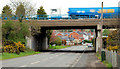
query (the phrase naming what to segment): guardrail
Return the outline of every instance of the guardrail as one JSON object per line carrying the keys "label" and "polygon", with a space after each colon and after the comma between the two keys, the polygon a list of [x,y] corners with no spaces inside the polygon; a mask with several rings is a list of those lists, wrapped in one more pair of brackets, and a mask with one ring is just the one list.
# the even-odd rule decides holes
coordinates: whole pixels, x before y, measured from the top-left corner
{"label": "guardrail", "polygon": [[[74,16],[74,18],[71,16],[67,14],[54,14],[50,15],[23,15],[25,16],[21,15],[21,18],[22,16],[24,20],[62,20],[67,19],[65,20],[74,19],[100,19],[100,16],[99,18],[95,16],[91,17],[91,15],[89,15],[79,16],[81,15],[77,16],[79,15]],[[20,16],[12,15],[2,15],[1,13],[0,18],[0,19],[5,20],[9,20],[7,19],[14,20],[18,20]],[[120,18],[119,16],[115,14],[116,15],[108,16],[104,16],[104,19],[111,19],[116,18]]]}

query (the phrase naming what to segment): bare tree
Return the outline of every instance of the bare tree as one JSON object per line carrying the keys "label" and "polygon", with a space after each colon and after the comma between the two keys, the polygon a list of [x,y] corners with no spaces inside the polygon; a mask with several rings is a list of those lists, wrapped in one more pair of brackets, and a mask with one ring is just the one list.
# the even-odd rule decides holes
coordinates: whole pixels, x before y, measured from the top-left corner
{"label": "bare tree", "polygon": [[31,0],[27,1],[29,0],[9,0],[11,1],[10,5],[13,10],[13,14],[15,14],[16,11],[18,6],[20,6],[22,4],[24,6],[25,10],[25,17],[29,17],[29,15],[34,15],[35,13],[35,7],[34,9],[35,5],[34,5],[29,1]]}

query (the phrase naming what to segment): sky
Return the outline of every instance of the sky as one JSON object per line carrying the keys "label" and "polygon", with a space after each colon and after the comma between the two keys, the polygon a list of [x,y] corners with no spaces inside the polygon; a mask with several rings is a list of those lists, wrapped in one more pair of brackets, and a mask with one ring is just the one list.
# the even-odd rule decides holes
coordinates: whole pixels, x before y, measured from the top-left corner
{"label": "sky", "polygon": [[[44,6],[43,7],[47,13],[48,14],[50,14],[50,10],[53,9],[57,9],[57,8],[61,9],[61,13],[63,14],[67,14],[68,10],[68,8],[77,8],[92,7],[101,7],[101,2],[105,3],[104,4],[104,7],[118,7],[118,3],[120,0],[27,0],[29,1],[36,7],[33,7],[37,10],[40,6]],[[0,0],[0,14],[1,14],[3,7],[8,4],[9,6],[10,0]]]}

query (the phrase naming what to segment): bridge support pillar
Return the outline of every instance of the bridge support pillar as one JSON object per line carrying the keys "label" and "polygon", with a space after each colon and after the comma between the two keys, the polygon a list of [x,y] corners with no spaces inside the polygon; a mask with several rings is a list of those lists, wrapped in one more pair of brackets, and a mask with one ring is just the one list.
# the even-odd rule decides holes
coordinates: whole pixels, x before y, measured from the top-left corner
{"label": "bridge support pillar", "polygon": [[34,36],[30,35],[32,36],[26,37],[27,41],[27,48],[29,48],[33,50],[40,51],[49,49],[48,48],[48,39],[46,33],[47,33],[45,29],[41,29],[41,34]]}
{"label": "bridge support pillar", "polygon": [[97,33],[96,38],[96,52],[99,51],[100,53],[102,46],[101,48],[102,44],[102,37],[101,30],[102,32],[101,28],[102,28],[100,24],[97,25],[96,35]]}
{"label": "bridge support pillar", "polygon": [[33,36],[29,36],[31,37],[26,37],[27,41],[26,47],[32,49],[32,50],[36,50],[37,42],[36,38]]}
{"label": "bridge support pillar", "polygon": [[42,50],[47,50],[48,48],[48,39],[46,33],[47,35],[47,31],[45,29],[41,29],[41,33],[42,37],[41,36],[42,40]]}

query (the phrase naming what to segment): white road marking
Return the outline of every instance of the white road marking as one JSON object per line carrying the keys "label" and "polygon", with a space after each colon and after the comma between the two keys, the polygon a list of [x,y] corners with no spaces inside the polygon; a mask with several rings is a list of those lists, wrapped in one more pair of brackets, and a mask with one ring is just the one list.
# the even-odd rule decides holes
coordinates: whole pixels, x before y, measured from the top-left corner
{"label": "white road marking", "polygon": [[50,57],[51,60],[53,57]]}
{"label": "white road marking", "polygon": [[78,52],[76,55],[80,55]]}
{"label": "white road marking", "polygon": [[34,62],[29,64],[35,64],[40,62],[41,61],[38,61]]}
{"label": "white road marking", "polygon": [[22,65],[24,66],[19,66],[22,67],[26,67],[28,65]]}
{"label": "white road marking", "polygon": [[61,55],[65,54],[66,53],[62,53]]}
{"label": "white road marking", "polygon": [[47,58],[45,59],[42,60],[45,61],[49,59]]}
{"label": "white road marking", "polygon": [[53,54],[52,54],[50,55],[55,55]]}
{"label": "white road marking", "polygon": [[85,51],[86,47],[84,50],[84,52],[79,56],[81,57],[78,57],[75,63],[70,66],[70,67],[74,67],[74,65],[76,65],[83,55]]}

